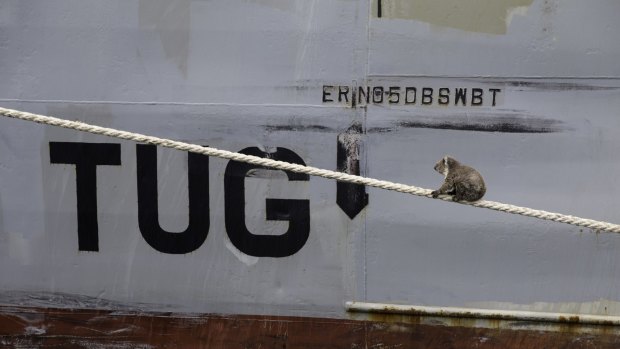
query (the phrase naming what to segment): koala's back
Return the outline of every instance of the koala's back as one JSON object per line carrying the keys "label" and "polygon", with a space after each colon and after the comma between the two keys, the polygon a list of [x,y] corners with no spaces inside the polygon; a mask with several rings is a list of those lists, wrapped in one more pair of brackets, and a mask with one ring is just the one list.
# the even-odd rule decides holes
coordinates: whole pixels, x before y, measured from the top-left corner
{"label": "koala's back", "polygon": [[446,180],[453,183],[454,190],[458,200],[475,201],[483,197],[486,192],[486,186],[482,177],[478,171],[468,166],[462,165],[450,170]]}

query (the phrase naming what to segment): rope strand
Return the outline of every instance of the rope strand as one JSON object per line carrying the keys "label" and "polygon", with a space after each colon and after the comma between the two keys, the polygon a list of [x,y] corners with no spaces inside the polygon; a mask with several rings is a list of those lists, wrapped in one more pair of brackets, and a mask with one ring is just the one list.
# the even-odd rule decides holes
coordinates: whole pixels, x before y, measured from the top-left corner
{"label": "rope strand", "polygon": [[[77,121],[73,121],[15,110],[0,107],[0,115],[12,118],[91,133],[170,148],[215,157],[262,166],[275,169],[300,173],[330,179],[404,193],[430,198],[432,190],[413,186],[338,172],[307,166],[232,152],[224,150],[140,134],[92,125]],[[611,223],[518,206],[491,201],[481,200],[476,202],[466,202],[462,201],[457,203],[466,205],[547,220],[588,228],[593,230],[620,233],[620,225]],[[451,201],[451,198],[439,198],[445,201]]]}

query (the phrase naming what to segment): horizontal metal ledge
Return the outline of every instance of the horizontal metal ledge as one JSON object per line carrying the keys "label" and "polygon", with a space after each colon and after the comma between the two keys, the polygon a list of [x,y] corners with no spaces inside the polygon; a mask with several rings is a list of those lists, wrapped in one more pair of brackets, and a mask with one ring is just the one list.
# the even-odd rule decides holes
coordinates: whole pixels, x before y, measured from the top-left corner
{"label": "horizontal metal ledge", "polygon": [[348,301],[345,305],[347,312],[392,314],[420,316],[485,319],[492,319],[522,321],[543,322],[564,323],[590,325],[611,325],[616,326],[620,325],[620,316],[611,316],[582,314],[521,311],[501,310],[470,308],[421,306],[415,305],[405,305]]}

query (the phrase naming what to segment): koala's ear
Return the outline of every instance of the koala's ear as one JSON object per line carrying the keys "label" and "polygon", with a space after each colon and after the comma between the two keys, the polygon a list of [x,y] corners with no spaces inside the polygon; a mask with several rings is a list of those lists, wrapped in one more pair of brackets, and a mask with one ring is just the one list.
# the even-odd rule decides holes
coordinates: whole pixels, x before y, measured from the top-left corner
{"label": "koala's ear", "polygon": [[459,164],[457,160],[450,156],[445,156],[444,159],[444,163],[446,167],[451,168],[458,164]]}

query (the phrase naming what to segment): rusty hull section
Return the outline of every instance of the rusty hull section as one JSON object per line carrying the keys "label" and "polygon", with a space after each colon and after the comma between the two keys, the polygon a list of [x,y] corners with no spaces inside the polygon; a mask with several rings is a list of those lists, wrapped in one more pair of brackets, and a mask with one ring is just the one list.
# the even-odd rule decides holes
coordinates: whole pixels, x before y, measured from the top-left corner
{"label": "rusty hull section", "polygon": [[620,346],[620,335],[614,327],[602,326],[584,332],[581,325],[564,325],[558,330],[536,330],[527,323],[515,324],[509,329],[498,326],[494,328],[473,327],[464,322],[462,326],[424,320],[420,317],[384,316],[362,320],[248,315],[201,315],[162,313],[137,313],[106,310],[88,310],[12,307],[5,306],[0,309],[0,346],[4,348],[137,348],[281,348],[419,348],[432,349],[461,348],[520,348],[616,348]]}

